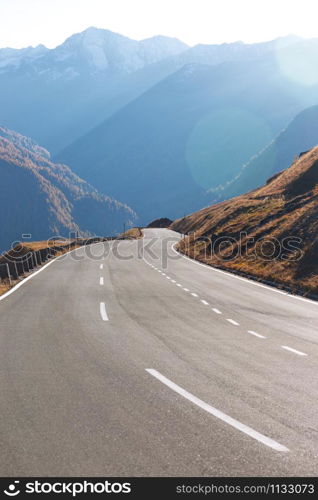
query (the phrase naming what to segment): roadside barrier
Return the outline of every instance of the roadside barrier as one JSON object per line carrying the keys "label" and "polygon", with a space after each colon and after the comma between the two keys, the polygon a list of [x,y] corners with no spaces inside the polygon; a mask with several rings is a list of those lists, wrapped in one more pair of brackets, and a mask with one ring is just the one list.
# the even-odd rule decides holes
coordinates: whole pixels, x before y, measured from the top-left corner
{"label": "roadside barrier", "polygon": [[105,241],[127,239],[124,237],[93,237],[89,238],[85,238],[77,239],[67,244],[61,245],[54,245],[39,249],[40,250],[33,250],[18,244],[11,251],[7,252],[0,257],[0,284],[12,284],[12,282],[24,277],[32,271],[39,267],[50,259],[54,258],[59,252],[66,252],[76,247],[83,246]]}

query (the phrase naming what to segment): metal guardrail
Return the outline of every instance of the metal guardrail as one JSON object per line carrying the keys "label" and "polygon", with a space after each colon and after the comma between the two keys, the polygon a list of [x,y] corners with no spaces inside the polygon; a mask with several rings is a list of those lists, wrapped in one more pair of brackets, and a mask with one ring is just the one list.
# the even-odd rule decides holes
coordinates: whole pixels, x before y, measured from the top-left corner
{"label": "metal guardrail", "polygon": [[127,238],[115,237],[93,237],[89,238],[77,239],[66,245],[57,245],[51,246],[34,251],[30,251],[23,256],[17,257],[8,253],[3,255],[0,260],[0,283],[8,283],[11,285],[13,281],[23,277],[31,271],[39,267],[53,257],[60,251],[68,251],[77,246],[83,246],[105,241],[121,239],[125,239]]}
{"label": "metal guardrail", "polygon": [[6,255],[3,256],[0,261],[0,282],[7,282],[11,283],[19,278],[24,276],[34,269],[40,266],[50,258],[54,255],[54,251],[56,247],[49,247],[36,251],[29,251],[26,255],[18,257],[14,257]]}

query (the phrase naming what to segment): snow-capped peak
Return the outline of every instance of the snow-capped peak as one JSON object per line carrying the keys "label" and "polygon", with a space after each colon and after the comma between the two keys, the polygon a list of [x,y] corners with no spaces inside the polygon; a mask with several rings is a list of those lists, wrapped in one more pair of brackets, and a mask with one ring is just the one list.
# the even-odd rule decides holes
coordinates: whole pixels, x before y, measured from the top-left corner
{"label": "snow-capped peak", "polygon": [[[19,50],[15,49],[0,49],[0,67],[4,67],[10,64],[16,67],[23,61],[31,62],[37,58],[41,58],[38,69],[41,73],[56,79],[67,71],[67,75],[76,75],[85,73],[92,74],[104,73],[108,71],[129,73],[142,68],[147,64],[159,61],[167,57],[178,54],[187,49],[187,45],[176,39],[162,36],[157,36],[141,41],[137,41],[108,30],[91,27],[84,31],[73,35],[66,39],[64,43],[51,50],[41,46],[28,48]],[[32,65],[33,71],[37,71],[37,65]]]}
{"label": "snow-capped peak", "polygon": [[7,66],[13,66],[17,67],[23,60],[31,61],[40,57],[50,50],[41,44],[35,47],[30,46],[25,48],[20,49],[10,48],[6,48],[0,49],[0,67],[3,68]]}

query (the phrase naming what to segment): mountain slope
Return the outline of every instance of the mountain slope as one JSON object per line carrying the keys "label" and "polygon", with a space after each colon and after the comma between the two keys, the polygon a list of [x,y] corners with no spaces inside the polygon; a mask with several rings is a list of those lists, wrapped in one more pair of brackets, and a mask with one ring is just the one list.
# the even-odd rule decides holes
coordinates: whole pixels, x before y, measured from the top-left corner
{"label": "mountain slope", "polygon": [[243,193],[247,190],[254,189],[265,182],[268,178],[284,169],[286,169],[299,153],[307,151],[315,146],[318,142],[318,106],[313,106],[303,111],[295,117],[289,125],[280,133],[276,139],[257,155],[250,160],[243,168],[236,178],[228,184],[218,190],[215,194],[223,199],[238,195]]}
{"label": "mountain slope", "polygon": [[50,159],[49,153],[31,140],[13,131],[0,127],[0,224],[1,230],[0,247],[1,251],[10,247],[12,242],[21,239],[22,234],[29,233],[33,239],[46,239],[55,235],[68,236],[70,232],[78,232],[82,235],[96,234],[101,235],[110,235],[121,230],[123,223],[133,222],[137,217],[130,208],[100,193],[72,172],[70,168],[61,164],[54,164]]}
{"label": "mountain slope", "polygon": [[281,286],[287,286],[295,292],[318,295],[318,265],[317,261],[318,241],[318,147],[315,148],[295,161],[291,167],[276,176],[263,187],[246,194],[204,209],[174,222],[170,228],[183,233],[195,233],[182,240],[179,246],[181,251],[203,262],[236,272],[253,276],[258,279],[272,282]]}
{"label": "mountain slope", "polygon": [[152,88],[60,154],[57,159],[71,165],[77,173],[93,184],[107,190],[112,196],[124,199],[141,216],[143,224],[164,214],[161,207],[167,210],[166,215],[176,219],[186,211],[193,211],[212,202],[214,195],[208,191],[229,181],[237,174],[250,157],[271,141],[281,128],[298,112],[311,102],[318,102],[318,86],[308,89],[287,79],[279,70],[276,59],[271,56],[253,62],[228,62],[217,66],[187,65]]}

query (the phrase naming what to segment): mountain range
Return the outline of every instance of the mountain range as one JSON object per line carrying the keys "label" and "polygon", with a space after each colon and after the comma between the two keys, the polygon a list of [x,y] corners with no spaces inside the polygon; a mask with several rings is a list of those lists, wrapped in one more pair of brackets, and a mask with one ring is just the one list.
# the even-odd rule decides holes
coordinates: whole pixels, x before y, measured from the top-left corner
{"label": "mountain range", "polygon": [[[318,39],[303,39],[291,36],[256,44],[235,43],[189,47],[178,39],[160,36],[139,41],[105,30],[90,28],[81,33],[74,34],[56,48],[49,49],[42,45],[20,49],[0,48],[0,80],[1,166],[4,183],[2,187],[3,227],[23,227],[34,221],[32,232],[39,226],[39,235],[45,234],[45,227],[54,232],[65,232],[71,228],[86,233],[103,235],[119,231],[123,222],[136,221],[142,226],[159,217],[175,218],[256,188],[289,164],[294,157],[317,144],[318,69],[316,63],[318,56]],[[10,198],[24,200],[23,224],[19,224],[19,206],[11,210],[14,217],[9,224]],[[28,191],[30,200],[43,200],[36,209],[27,204]],[[22,178],[28,179],[19,195],[17,190]],[[12,240],[14,234],[6,229],[5,241]]]}
{"label": "mountain range", "polygon": [[286,77],[280,70],[275,57],[271,53],[252,61],[226,62],[214,66],[198,64],[188,64],[158,83],[59,154],[55,158],[70,165],[80,175],[96,186],[100,186],[116,198],[121,197],[137,212],[143,224],[160,216],[176,218],[209,204],[215,199],[214,189],[231,182],[239,173],[244,165],[270,143],[279,132],[302,110],[318,101],[318,85],[307,87]]}
{"label": "mountain range", "polygon": [[127,100],[125,83],[128,78],[128,88],[135,87],[137,93],[143,89],[142,76],[135,84],[129,83],[129,75],[136,73],[143,68],[187,49],[187,45],[176,39],[160,36],[153,37],[139,42],[109,31],[91,27],[83,32],[71,36],[61,45],[53,49],[48,49],[41,45],[35,48],[30,47],[26,49],[0,49],[0,122],[13,129],[33,138],[54,153],[64,147],[104,119],[109,114]]}
{"label": "mountain range", "polygon": [[[0,49],[0,123],[34,139],[52,152],[56,154],[166,77],[176,72],[186,64],[205,64],[214,66],[226,62],[252,62],[256,59],[271,55],[282,69],[289,76],[290,71],[313,78],[312,72],[318,52],[318,39],[305,40],[292,36],[284,37],[273,41],[255,44],[245,44],[241,42],[216,45],[198,45],[193,48],[174,38],[159,36],[140,41],[133,40],[108,30],[89,28],[84,31],[71,36],[55,49],[48,49],[42,45],[34,48],[18,49]],[[296,62],[293,53],[297,54]]]}

